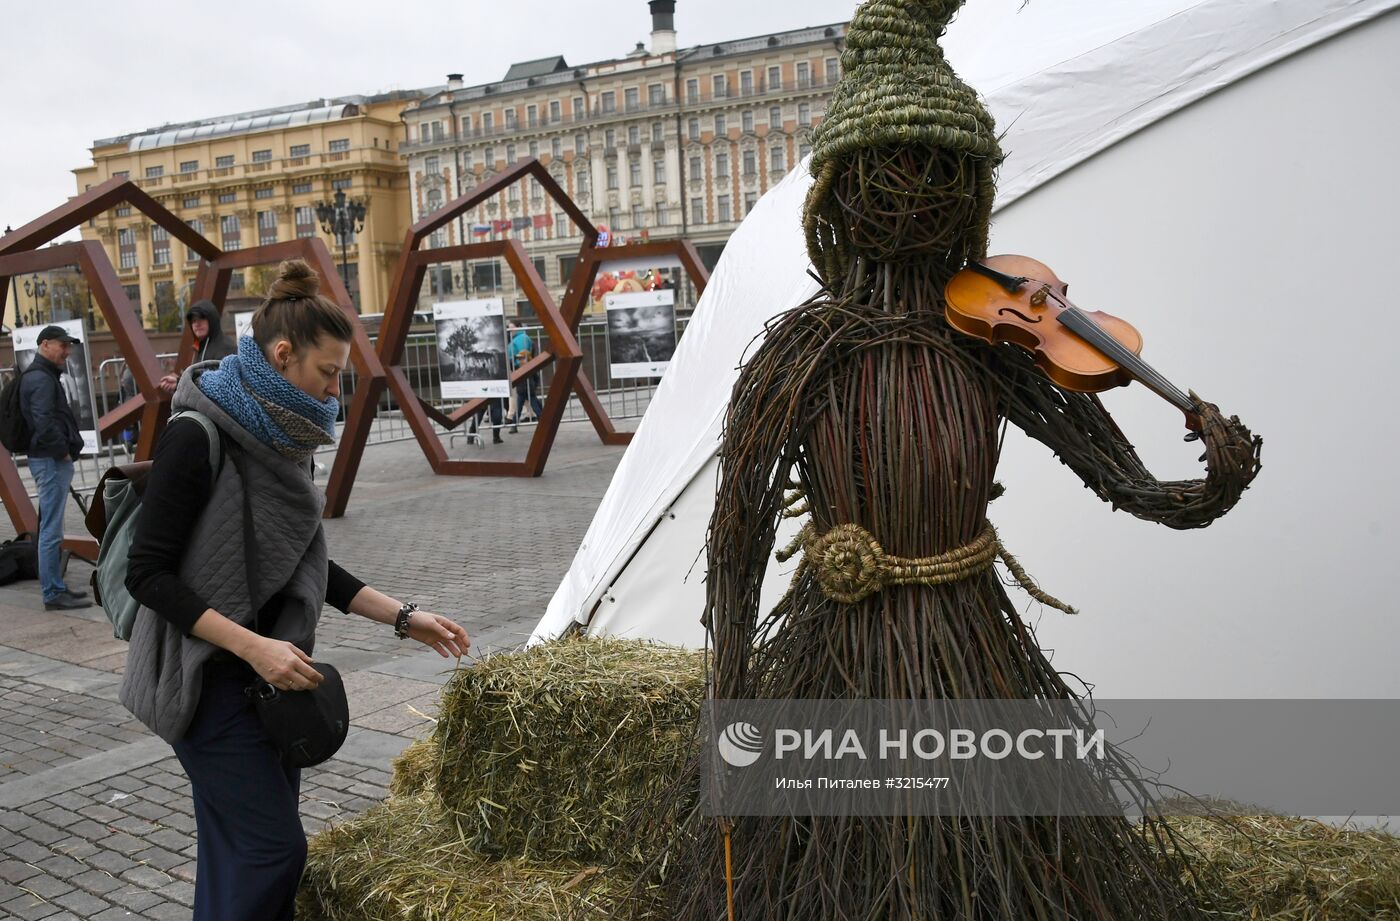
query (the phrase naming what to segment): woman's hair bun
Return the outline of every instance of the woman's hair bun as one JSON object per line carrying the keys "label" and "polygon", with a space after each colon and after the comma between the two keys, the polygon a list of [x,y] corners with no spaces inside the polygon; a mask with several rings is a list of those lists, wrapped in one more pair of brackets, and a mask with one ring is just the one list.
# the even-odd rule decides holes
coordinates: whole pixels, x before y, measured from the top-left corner
{"label": "woman's hair bun", "polygon": [[285,260],[280,264],[278,277],[271,287],[268,293],[269,300],[290,300],[314,297],[319,293],[319,278],[307,262],[302,259]]}

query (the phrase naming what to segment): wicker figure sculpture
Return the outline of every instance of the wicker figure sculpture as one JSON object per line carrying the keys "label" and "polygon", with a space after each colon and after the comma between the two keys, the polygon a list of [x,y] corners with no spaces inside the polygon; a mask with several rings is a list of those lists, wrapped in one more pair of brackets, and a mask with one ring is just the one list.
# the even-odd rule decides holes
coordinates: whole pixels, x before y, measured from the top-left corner
{"label": "wicker figure sculpture", "polygon": [[[868,0],[853,17],[829,114],[816,133],[804,222],[810,253],[826,291],[775,322],[735,386],[721,450],[721,479],[710,528],[706,619],[713,650],[710,694],[719,699],[901,698],[1072,700],[1077,692],[1052,668],[991,567],[999,554],[1020,584],[1045,603],[1064,607],[1037,589],[999,544],[988,522],[1001,429],[1007,419],[1050,447],[1100,498],[1133,515],[1175,528],[1204,527],[1231,508],[1258,470],[1259,438],[1209,404],[1198,403],[1207,471],[1198,481],[1162,482],[1152,477],[1095,396],[1058,389],[1014,345],[993,346],[956,332],[944,320],[943,286],[969,260],[985,256],[999,150],[992,119],[944,60],[938,39],[963,0]],[[733,845],[729,870],[717,823],[690,817],[672,830],[660,892],[667,917],[712,921],[726,917],[726,883],[732,887],[732,917],[746,919],[992,919],[1179,921],[1200,915],[1163,825],[1134,828],[1122,817],[750,817],[721,822]],[[791,551],[805,554],[791,590],[773,612],[759,610],[760,587],[781,517],[794,508],[793,488],[812,521]],[[830,561],[865,557],[872,537],[899,572],[843,572]],[[1128,765],[1115,761],[1119,781],[1134,785]],[[824,551],[854,541],[845,554]]]}

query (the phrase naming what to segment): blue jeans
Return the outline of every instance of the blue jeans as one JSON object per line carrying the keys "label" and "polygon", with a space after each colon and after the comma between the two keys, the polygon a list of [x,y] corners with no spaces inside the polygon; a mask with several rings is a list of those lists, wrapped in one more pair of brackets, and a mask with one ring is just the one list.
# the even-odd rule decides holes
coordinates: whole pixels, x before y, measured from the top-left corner
{"label": "blue jeans", "polygon": [[42,457],[29,457],[29,468],[39,488],[39,514],[40,518],[37,551],[38,567],[44,602],[50,602],[67,589],[61,573],[61,546],[64,530],[64,513],[74,472],[74,462]]}

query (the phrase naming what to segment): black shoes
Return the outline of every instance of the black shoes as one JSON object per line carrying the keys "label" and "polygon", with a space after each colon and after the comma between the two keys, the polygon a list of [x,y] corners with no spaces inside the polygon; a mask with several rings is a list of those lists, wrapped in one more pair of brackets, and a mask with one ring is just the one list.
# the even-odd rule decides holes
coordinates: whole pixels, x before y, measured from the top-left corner
{"label": "black shoes", "polygon": [[503,439],[499,430],[493,428],[492,436],[493,434],[492,443],[495,444],[499,444],[503,443]]}
{"label": "black shoes", "polygon": [[63,592],[51,600],[43,602],[46,611],[59,610],[72,610],[83,609],[91,606],[91,601],[86,597],[86,593]]}

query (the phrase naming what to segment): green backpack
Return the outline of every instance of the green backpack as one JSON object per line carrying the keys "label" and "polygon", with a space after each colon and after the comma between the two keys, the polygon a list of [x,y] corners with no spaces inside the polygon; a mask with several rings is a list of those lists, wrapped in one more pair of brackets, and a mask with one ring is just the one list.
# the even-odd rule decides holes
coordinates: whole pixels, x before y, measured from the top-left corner
{"label": "green backpack", "polygon": [[[152,461],[110,467],[99,481],[94,500],[86,518],[87,529],[100,541],[97,563],[91,582],[95,599],[103,608],[113,626],[115,638],[129,641],[140,603],[132,597],[125,584],[129,568],[129,553],[135,534],[144,486]],[[214,421],[197,411],[184,411],[171,417],[171,422],[178,418],[190,418],[200,423],[209,438],[211,477],[211,489],[219,474],[222,460],[220,435]]]}

